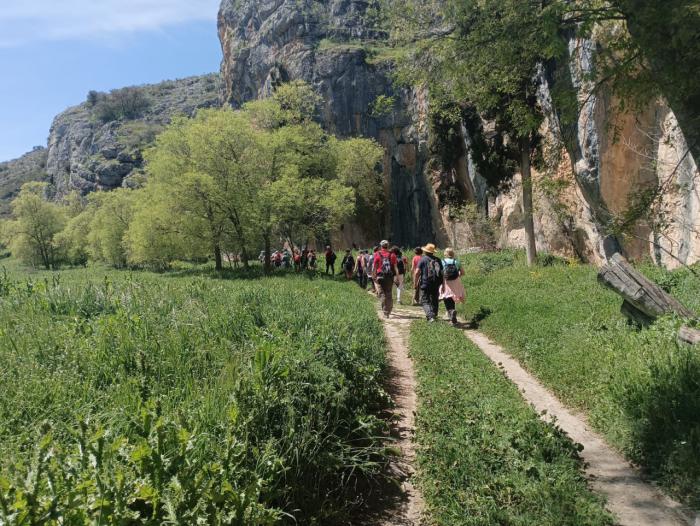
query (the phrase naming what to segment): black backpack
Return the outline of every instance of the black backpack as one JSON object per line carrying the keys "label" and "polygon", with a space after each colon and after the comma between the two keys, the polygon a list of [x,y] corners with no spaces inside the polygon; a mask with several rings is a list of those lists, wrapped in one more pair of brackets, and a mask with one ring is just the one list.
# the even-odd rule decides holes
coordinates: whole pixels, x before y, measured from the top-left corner
{"label": "black backpack", "polygon": [[455,280],[459,278],[459,269],[454,261],[445,265],[444,270],[444,275],[446,280],[449,281]]}
{"label": "black backpack", "polygon": [[385,255],[380,253],[381,260],[381,264],[380,268],[378,272],[378,277],[382,279],[389,279],[393,278],[393,270],[391,262],[391,254]]}
{"label": "black backpack", "polygon": [[428,258],[427,265],[427,285],[433,286],[441,284],[443,281],[443,272],[442,265],[439,259],[433,258]]}
{"label": "black backpack", "polygon": [[398,271],[400,275],[404,275],[406,271],[405,266],[405,262],[403,258],[404,257],[399,256],[398,258],[397,265]]}
{"label": "black backpack", "polygon": [[345,259],[343,268],[348,272],[353,270],[354,266],[354,258],[351,256],[347,256]]}

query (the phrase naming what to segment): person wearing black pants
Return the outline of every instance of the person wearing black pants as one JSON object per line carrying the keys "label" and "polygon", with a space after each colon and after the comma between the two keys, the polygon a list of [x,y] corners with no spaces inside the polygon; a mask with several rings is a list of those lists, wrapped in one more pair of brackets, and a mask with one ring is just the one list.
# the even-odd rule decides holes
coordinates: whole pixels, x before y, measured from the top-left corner
{"label": "person wearing black pants", "polygon": [[441,260],[434,255],[436,248],[434,244],[427,244],[423,249],[423,256],[419,262],[418,267],[420,278],[420,301],[428,321],[433,322],[437,319],[439,308],[440,287],[443,281],[443,268]]}

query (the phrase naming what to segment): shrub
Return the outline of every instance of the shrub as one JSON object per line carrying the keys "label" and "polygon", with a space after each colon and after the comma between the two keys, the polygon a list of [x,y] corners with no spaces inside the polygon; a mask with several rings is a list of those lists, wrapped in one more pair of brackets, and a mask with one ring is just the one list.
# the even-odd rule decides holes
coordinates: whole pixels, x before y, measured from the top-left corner
{"label": "shrub", "polygon": [[95,103],[93,107],[93,113],[98,120],[104,123],[124,119],[135,119],[141,117],[145,111],[149,108],[151,102],[142,89],[132,87],[128,87],[111,91],[108,95],[95,99]]}

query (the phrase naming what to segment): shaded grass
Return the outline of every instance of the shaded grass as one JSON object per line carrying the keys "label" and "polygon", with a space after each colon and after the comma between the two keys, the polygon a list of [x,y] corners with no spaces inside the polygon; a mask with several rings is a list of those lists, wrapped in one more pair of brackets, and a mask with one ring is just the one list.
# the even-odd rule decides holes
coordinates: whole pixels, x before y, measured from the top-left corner
{"label": "shaded grass", "polygon": [[612,524],[612,519],[603,508],[601,500],[589,491],[584,477],[578,448],[556,427],[540,420],[536,412],[523,401],[514,385],[477,349],[459,332],[444,325],[416,322],[411,329],[411,354],[415,361],[419,383],[419,409],[417,419],[418,458],[421,488],[436,524],[447,525],[595,525]]}
{"label": "shaded grass", "polygon": [[[700,507],[700,351],[677,345],[676,334],[680,321],[669,318],[660,320],[648,329],[636,330],[619,312],[621,298],[597,283],[595,268],[585,265],[568,265],[555,259],[547,267],[527,268],[520,252],[469,255],[465,261],[468,301],[459,310],[468,320],[481,312],[480,329],[502,345],[568,405],[585,411],[591,423],[632,460],[640,464],[671,493],[694,507]],[[643,265],[643,270],[692,308],[700,307],[700,281],[687,270],[672,273]]]}

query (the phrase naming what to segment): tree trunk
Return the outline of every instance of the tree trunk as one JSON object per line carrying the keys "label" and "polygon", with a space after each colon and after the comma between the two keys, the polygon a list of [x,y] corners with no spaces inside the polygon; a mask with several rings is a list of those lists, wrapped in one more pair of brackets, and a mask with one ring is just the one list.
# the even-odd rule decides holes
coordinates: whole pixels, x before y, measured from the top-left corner
{"label": "tree trunk", "polygon": [[221,248],[219,244],[218,243],[214,245],[215,267],[216,271],[222,271],[223,269],[223,262]]}
{"label": "tree trunk", "polygon": [[245,247],[244,246],[241,250],[240,257],[241,255],[241,261],[245,270],[249,269],[249,265],[250,257]]}
{"label": "tree trunk", "polygon": [[521,166],[522,188],[522,204],[524,220],[524,227],[526,235],[526,248],[527,262],[528,266],[535,266],[537,259],[537,253],[534,226],[533,211],[533,187],[531,174],[530,151],[531,141],[529,135],[521,140]]}

